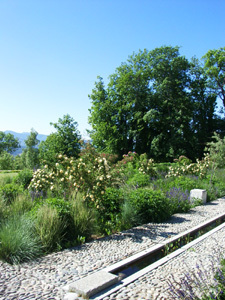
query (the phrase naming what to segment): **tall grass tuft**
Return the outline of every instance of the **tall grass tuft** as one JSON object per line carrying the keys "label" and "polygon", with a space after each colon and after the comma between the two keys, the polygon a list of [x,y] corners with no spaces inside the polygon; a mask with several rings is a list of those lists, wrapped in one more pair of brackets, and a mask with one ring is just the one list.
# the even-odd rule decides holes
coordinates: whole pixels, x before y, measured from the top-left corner
{"label": "tall grass tuft", "polygon": [[125,230],[129,229],[138,224],[138,216],[137,212],[132,204],[127,200],[126,199],[121,208],[121,230]]}
{"label": "tall grass tuft", "polygon": [[95,213],[93,209],[87,207],[86,203],[82,200],[82,196],[78,192],[75,199],[71,199],[71,214],[73,225],[73,233],[72,233],[74,237],[78,242],[80,241],[84,242],[86,239],[90,238],[92,234],[96,233],[97,228],[96,217]]}
{"label": "tall grass tuft", "polygon": [[33,220],[26,215],[14,215],[14,216],[6,220],[1,224],[0,231],[0,259],[7,262],[11,264],[16,264],[32,260],[38,257],[42,254],[42,249],[40,241],[36,235],[35,236],[34,225]]}
{"label": "tall grass tuft", "polygon": [[44,249],[47,253],[52,251],[61,249],[64,235],[64,230],[66,227],[66,223],[64,219],[60,217],[60,216],[56,208],[50,206],[46,204],[44,204],[44,205],[40,207],[36,213],[35,223],[36,227],[36,231],[40,238]]}
{"label": "tall grass tuft", "polygon": [[23,214],[30,211],[34,206],[34,203],[31,198],[29,194],[24,192],[23,194],[18,195],[9,207],[9,213],[10,215]]}

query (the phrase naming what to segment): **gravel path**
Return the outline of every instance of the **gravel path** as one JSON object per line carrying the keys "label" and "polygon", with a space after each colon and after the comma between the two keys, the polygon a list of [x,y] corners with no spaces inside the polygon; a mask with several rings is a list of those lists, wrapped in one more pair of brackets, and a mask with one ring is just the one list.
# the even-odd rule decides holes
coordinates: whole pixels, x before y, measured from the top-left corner
{"label": "gravel path", "polygon": [[[148,248],[153,245],[178,233],[182,232],[219,214],[225,212],[225,198],[192,209],[189,213],[183,214],[177,214],[173,216],[166,222],[158,224],[152,223],[134,228],[127,231],[94,241],[78,247],[51,254],[32,262],[14,266],[0,262],[0,300],[24,299],[57,299],[64,300],[65,293],[62,288],[72,282],[92,272],[103,268],[136,253]],[[196,263],[200,261],[199,254],[206,254],[202,256],[201,260],[211,262],[209,258],[218,249],[225,245],[225,232],[220,231],[215,237],[208,239],[197,246],[193,251],[189,251],[190,259],[186,260],[185,254],[181,255],[175,262],[170,262],[144,276],[117,293],[105,299],[172,299],[167,295],[163,298],[168,288],[167,280],[174,272],[174,268],[178,270],[184,269],[185,263],[190,269],[192,266],[196,269]],[[178,277],[183,276],[180,270],[175,273]],[[212,269],[207,264],[207,270]]]}

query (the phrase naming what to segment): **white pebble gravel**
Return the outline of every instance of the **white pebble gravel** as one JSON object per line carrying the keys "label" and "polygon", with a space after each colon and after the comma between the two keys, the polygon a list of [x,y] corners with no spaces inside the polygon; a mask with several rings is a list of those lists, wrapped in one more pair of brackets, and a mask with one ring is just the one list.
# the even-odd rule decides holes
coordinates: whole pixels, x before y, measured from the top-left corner
{"label": "white pebble gravel", "polygon": [[[49,299],[62,300],[67,298],[69,300],[82,299],[75,294],[68,295],[63,288],[70,283],[95,271],[103,268],[150,247],[155,244],[170,237],[193,227],[215,216],[225,212],[225,197],[195,208],[184,214],[177,214],[173,216],[166,222],[158,224],[151,223],[128,230],[124,232],[87,243],[81,246],[48,255],[35,261],[18,265],[10,265],[0,261],[0,300],[13,300]],[[221,230],[211,237],[197,245],[192,250],[187,251],[166,264],[147,274],[116,293],[105,298],[105,300],[114,299],[177,299],[171,297],[168,291],[168,280],[175,280],[170,276],[175,274],[177,283],[186,272],[196,268],[197,263],[201,265],[201,269],[205,268],[208,272],[213,270],[212,266],[215,266],[217,256],[219,249],[225,248],[225,232]],[[207,278],[213,277],[209,273]],[[214,257],[215,262],[211,262]]]}

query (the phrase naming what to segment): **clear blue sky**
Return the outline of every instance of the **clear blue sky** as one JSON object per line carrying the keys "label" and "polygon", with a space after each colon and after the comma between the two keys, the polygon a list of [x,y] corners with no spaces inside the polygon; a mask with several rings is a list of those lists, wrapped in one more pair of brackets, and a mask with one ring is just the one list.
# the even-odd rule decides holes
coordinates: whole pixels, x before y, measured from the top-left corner
{"label": "clear blue sky", "polygon": [[33,127],[39,134],[49,134],[54,130],[49,122],[55,122],[66,113],[70,114],[78,124],[79,130],[84,137],[88,124],[88,109],[92,106],[88,96],[94,87],[94,83],[98,75],[102,76],[105,82],[110,74],[134,52],[145,48],[149,50],[166,45],[181,47],[180,53],[189,59],[193,56],[200,58],[210,49],[217,49],[225,46],[225,0],[219,0],[0,0],[0,131],[11,130],[19,132],[29,132]]}

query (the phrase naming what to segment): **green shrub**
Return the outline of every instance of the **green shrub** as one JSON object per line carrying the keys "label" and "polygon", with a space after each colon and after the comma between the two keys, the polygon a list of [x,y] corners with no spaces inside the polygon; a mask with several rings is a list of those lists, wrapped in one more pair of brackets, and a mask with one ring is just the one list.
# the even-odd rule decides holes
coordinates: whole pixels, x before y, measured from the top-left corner
{"label": "green shrub", "polygon": [[15,215],[3,223],[2,222],[0,229],[0,259],[7,262],[11,264],[16,264],[32,260],[38,257],[42,254],[42,249],[40,241],[35,234],[34,229],[34,224],[32,220],[25,215]]}
{"label": "green shrub", "polygon": [[46,252],[49,252],[54,250],[61,249],[66,226],[65,220],[62,219],[59,214],[56,208],[52,207],[47,204],[42,205],[44,206],[39,207],[38,212],[37,210],[35,221],[36,231],[39,236],[42,243],[43,247]]}
{"label": "green shrub", "polygon": [[123,194],[121,190],[116,188],[114,188],[110,187],[106,189],[104,194],[101,196],[102,200],[101,200],[105,209],[104,209],[103,213],[106,215],[108,215],[112,213],[114,214],[119,212],[120,210],[121,203],[123,202]]}
{"label": "green shrub", "polygon": [[183,191],[187,191],[186,190],[190,192],[190,190],[197,188],[200,188],[199,183],[199,181],[197,177],[191,176],[178,176],[180,177],[175,177],[172,181],[168,182],[168,187],[171,188],[175,187],[178,188],[182,189]]}
{"label": "green shrub", "polygon": [[172,207],[170,202],[163,192],[151,190],[149,189],[140,188],[138,189],[130,192],[129,197],[131,203],[139,216],[140,220],[139,223],[159,222],[164,220],[166,219],[171,215],[172,211]]}
{"label": "green shrub", "polygon": [[169,169],[169,168],[171,165],[171,163],[156,163],[155,166],[156,172],[158,176],[161,174],[165,175],[164,176],[168,173]]}
{"label": "green shrub", "polygon": [[137,172],[139,173],[134,174],[134,176],[128,179],[127,184],[130,185],[137,187],[143,187],[149,185],[150,181],[150,179],[149,175],[141,173]]}
{"label": "green shrub", "polygon": [[44,200],[44,204],[45,203],[50,206],[56,209],[58,213],[61,217],[65,217],[65,218],[69,216],[71,208],[71,203],[63,199],[59,198],[48,198]]}
{"label": "green shrub", "polygon": [[0,170],[12,170],[14,167],[14,156],[6,151],[3,151],[0,156]]}
{"label": "green shrub", "polygon": [[215,140],[207,144],[206,151],[209,152],[210,157],[215,165],[220,168],[225,166],[225,159],[224,161],[225,153],[225,137],[223,138],[219,137],[221,136],[215,132],[213,137],[211,137]]}
{"label": "green shrub", "polygon": [[9,204],[13,202],[18,195],[22,192],[22,188],[19,186],[15,184],[10,183],[8,184],[3,185],[5,186],[0,186],[0,196]]}
{"label": "green shrub", "polygon": [[31,181],[31,180],[33,177],[33,172],[29,169],[25,169],[21,171],[20,171],[16,177],[15,176],[13,181],[17,184],[23,186],[24,189],[26,189],[29,185]]}

